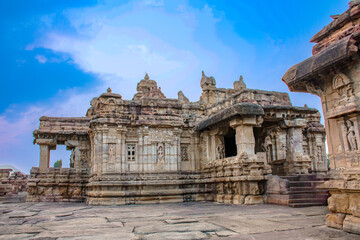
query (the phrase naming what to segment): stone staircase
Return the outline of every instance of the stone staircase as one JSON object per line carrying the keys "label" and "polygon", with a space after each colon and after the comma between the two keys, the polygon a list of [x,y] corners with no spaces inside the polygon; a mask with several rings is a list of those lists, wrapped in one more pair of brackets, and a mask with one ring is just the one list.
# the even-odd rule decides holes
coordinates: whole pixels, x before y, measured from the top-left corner
{"label": "stone staircase", "polygon": [[267,202],[271,204],[287,205],[291,207],[301,207],[318,206],[322,206],[327,205],[328,191],[319,188],[320,185],[323,184],[326,179],[324,177],[318,176],[315,174],[306,174],[302,175],[282,176],[277,181],[281,182],[282,188],[278,191],[268,185]]}
{"label": "stone staircase", "polygon": [[289,198],[288,205],[291,207],[299,207],[318,206],[322,206],[327,205],[328,191],[317,188],[322,184],[323,184],[326,179],[320,177],[316,175],[298,175],[294,176],[284,176],[280,178],[289,180]]}

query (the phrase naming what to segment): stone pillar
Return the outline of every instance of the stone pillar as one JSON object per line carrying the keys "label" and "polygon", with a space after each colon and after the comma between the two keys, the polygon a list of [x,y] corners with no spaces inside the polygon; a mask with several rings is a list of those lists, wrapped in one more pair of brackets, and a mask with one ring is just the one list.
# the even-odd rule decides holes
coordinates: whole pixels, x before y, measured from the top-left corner
{"label": "stone pillar", "polygon": [[255,154],[255,139],[253,130],[253,126],[257,125],[256,118],[255,114],[254,116],[248,116],[244,117],[241,119],[234,119],[230,121],[230,126],[235,129],[236,133],[236,137],[237,153],[238,157],[241,153],[245,152],[248,154]]}
{"label": "stone pillar", "polygon": [[210,155],[208,160],[210,161],[208,162],[215,160],[216,158],[216,147],[217,149],[216,142],[216,136],[217,132],[215,128],[213,131],[210,131],[210,139],[209,137],[210,141],[209,154]]}
{"label": "stone pillar", "polygon": [[276,160],[282,160],[286,159],[286,131],[282,129],[281,130],[277,130],[276,135]]}
{"label": "stone pillar", "polygon": [[50,154],[50,150],[55,149],[56,149],[56,140],[50,139],[36,139],[36,143],[40,146],[40,160],[39,167],[40,171],[45,171],[48,167],[49,169]]}
{"label": "stone pillar", "polygon": [[208,163],[210,162],[210,141],[211,139],[208,131],[204,131],[201,135],[203,139],[202,152],[202,159],[201,164],[200,164],[202,168]]}
{"label": "stone pillar", "polygon": [[303,144],[303,135],[302,131],[306,124],[306,119],[299,118],[295,119],[289,120],[284,120],[285,126],[288,127],[287,133],[288,133],[287,151],[287,155],[285,171],[286,174],[307,174],[310,167],[311,169],[311,160],[308,155],[304,155]]}
{"label": "stone pillar", "polygon": [[50,156],[50,150],[48,145],[40,145],[40,162],[39,167],[41,171],[45,171],[49,166]]}

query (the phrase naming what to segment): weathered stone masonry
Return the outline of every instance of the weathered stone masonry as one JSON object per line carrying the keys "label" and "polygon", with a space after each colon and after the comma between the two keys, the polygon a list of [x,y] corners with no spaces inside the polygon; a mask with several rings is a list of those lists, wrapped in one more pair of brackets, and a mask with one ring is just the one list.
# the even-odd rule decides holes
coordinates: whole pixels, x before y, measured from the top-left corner
{"label": "weathered stone masonry", "polygon": [[[266,182],[271,173],[281,175],[307,174],[310,169],[317,174],[325,174],[327,170],[324,144],[325,138],[323,126],[319,123],[320,115],[316,109],[292,106],[288,94],[250,89],[246,88],[242,77],[234,83],[234,89],[217,88],[214,77],[207,77],[203,72],[201,80],[202,95],[199,102],[190,102],[180,90],[177,100],[166,98],[155,81],[147,76],[137,84],[137,91],[132,100],[124,100],[120,94],[112,93],[111,89],[92,100],[85,118],[61,118],[41,117],[39,129],[34,131],[35,142],[40,146],[40,166],[31,170],[28,201],[85,201],[89,204],[99,205],[153,203],[195,201],[212,201],[237,204],[251,204],[264,203],[266,190]],[[71,168],[54,169],[49,167],[49,153],[60,144],[66,145],[71,152]]]}
{"label": "weathered stone masonry", "polygon": [[333,212],[326,217],[326,224],[331,227],[342,229],[349,232],[360,234],[360,137],[359,133],[360,121],[360,56],[359,52],[360,42],[360,1],[350,1],[349,9],[340,15],[333,16],[333,21],[314,36],[310,41],[317,44],[313,47],[313,56],[290,68],[283,77],[283,81],[288,85],[291,91],[312,93],[320,97],[324,113],[329,157],[330,161],[330,180],[326,182],[324,187],[330,191],[331,196],[328,200],[328,208]]}

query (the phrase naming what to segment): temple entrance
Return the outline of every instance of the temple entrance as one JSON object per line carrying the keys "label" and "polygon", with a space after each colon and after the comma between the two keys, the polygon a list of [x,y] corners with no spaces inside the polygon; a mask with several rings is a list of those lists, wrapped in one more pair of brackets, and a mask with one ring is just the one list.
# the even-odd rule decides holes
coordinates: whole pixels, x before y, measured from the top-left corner
{"label": "temple entrance", "polygon": [[234,129],[230,127],[227,133],[224,137],[225,149],[225,157],[232,157],[237,155],[236,137],[236,133]]}
{"label": "temple entrance", "polygon": [[[254,134],[256,143],[255,150],[256,153],[261,152],[266,152],[266,159],[267,163],[271,166],[273,176],[274,175],[282,176],[286,175],[285,173],[286,151],[285,152],[286,145],[283,144],[286,143],[286,132],[282,130],[276,128],[277,126],[272,122],[267,122],[265,121],[262,128],[254,128]],[[274,133],[274,135],[269,133],[273,132],[272,129],[277,129]]]}

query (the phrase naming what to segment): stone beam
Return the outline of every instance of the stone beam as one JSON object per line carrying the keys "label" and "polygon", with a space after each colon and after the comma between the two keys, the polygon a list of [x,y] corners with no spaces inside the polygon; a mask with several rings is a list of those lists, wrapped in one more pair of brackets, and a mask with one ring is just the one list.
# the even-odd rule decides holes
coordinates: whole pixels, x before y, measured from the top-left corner
{"label": "stone beam", "polygon": [[221,111],[202,121],[196,126],[195,130],[197,131],[201,131],[220,122],[226,121],[231,119],[237,116],[242,116],[240,117],[246,120],[248,115],[250,119],[255,115],[259,115],[262,116],[264,115],[264,111],[262,107],[260,105],[252,103],[239,103],[225,109],[225,110]]}

